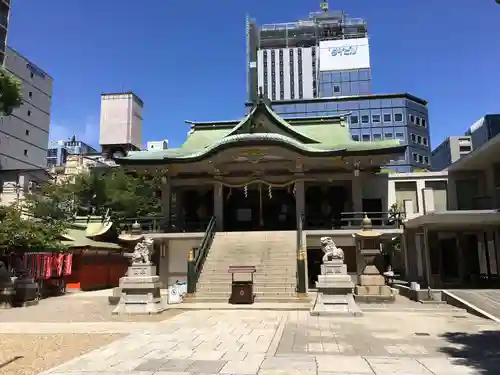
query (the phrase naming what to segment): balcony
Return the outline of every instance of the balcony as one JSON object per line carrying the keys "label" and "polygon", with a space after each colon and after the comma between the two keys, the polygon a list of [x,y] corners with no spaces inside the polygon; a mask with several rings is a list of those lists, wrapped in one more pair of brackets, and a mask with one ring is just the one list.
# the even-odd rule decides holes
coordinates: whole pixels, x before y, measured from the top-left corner
{"label": "balcony", "polygon": [[[143,233],[191,233],[204,232],[209,224],[210,217],[201,220],[193,221],[170,219],[161,215],[156,216],[128,218],[120,222],[120,229],[128,234],[132,229],[132,224],[138,223]],[[304,218],[304,230],[346,230],[361,229],[363,226],[363,219],[365,218],[365,213],[357,212],[346,212],[326,218],[321,215],[306,215]],[[402,213],[385,212],[368,212],[366,215],[371,219],[372,229],[399,229],[405,214]],[[267,228],[257,227],[254,230],[265,231]]]}
{"label": "balcony", "polygon": [[[324,218],[319,215],[306,215],[304,221],[304,229],[309,230],[313,230],[336,229],[340,230],[351,229],[361,229],[363,226],[363,221],[365,217],[365,213],[359,212],[344,212],[339,215],[334,215],[327,219]],[[382,212],[367,212],[366,215],[371,221],[373,229],[395,229],[399,228],[404,217],[404,213]]]}

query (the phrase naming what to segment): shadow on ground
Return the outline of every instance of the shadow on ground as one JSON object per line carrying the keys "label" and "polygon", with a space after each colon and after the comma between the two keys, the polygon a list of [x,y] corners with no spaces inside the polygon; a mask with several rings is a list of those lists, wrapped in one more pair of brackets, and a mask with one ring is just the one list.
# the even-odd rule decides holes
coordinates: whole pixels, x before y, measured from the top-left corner
{"label": "shadow on ground", "polygon": [[491,375],[500,375],[500,330],[496,331],[481,331],[477,333],[449,332],[440,336],[451,345],[438,349],[453,360],[454,364],[465,366],[475,370],[478,374]]}

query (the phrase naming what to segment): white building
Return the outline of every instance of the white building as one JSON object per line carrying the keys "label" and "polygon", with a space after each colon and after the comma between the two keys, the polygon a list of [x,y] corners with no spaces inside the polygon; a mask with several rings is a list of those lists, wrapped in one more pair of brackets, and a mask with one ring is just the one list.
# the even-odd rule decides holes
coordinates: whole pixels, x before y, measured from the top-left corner
{"label": "white building", "polygon": [[23,104],[13,112],[11,116],[0,118],[0,168],[1,172],[8,171],[31,170],[46,169],[46,164],[51,110],[53,78],[26,58],[10,47],[7,47],[4,65],[8,71],[22,82]]}
{"label": "white building", "polygon": [[140,150],[142,147],[142,117],[143,101],[132,92],[126,92],[124,93],[110,93],[101,95],[100,134],[100,144],[104,153],[110,156],[117,152],[124,153],[131,150]]}

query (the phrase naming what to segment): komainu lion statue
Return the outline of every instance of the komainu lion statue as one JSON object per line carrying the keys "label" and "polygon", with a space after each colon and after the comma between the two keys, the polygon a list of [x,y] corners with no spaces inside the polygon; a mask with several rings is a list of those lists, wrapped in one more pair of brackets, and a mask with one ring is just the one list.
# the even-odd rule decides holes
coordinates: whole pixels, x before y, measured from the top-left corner
{"label": "komainu lion statue", "polygon": [[325,253],[322,259],[322,263],[334,260],[344,260],[344,253],[342,249],[337,247],[331,237],[322,237],[320,240],[323,252]]}
{"label": "komainu lion statue", "polygon": [[132,260],[132,264],[151,264],[151,255],[153,251],[153,247],[154,239],[145,237],[142,241],[137,243],[131,256]]}

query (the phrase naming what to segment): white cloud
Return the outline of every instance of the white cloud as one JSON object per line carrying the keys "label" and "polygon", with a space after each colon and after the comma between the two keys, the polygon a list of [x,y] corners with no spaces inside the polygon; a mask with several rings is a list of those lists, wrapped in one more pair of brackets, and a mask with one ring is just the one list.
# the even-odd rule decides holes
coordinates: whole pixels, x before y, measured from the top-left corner
{"label": "white cloud", "polygon": [[89,118],[86,122],[68,124],[62,123],[52,123],[50,127],[49,138],[51,140],[57,141],[58,140],[66,140],[72,138],[74,134],[76,139],[84,142],[96,148],[99,146],[99,122]]}

